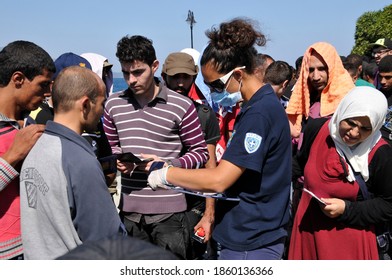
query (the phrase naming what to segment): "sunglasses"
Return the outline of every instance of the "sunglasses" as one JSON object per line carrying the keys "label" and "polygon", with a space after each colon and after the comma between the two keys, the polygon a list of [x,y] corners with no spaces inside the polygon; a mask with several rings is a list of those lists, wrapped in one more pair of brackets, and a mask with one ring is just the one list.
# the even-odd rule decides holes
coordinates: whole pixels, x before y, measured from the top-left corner
{"label": "sunglasses", "polygon": [[209,83],[204,81],[205,84],[214,92],[222,93],[225,89],[228,81],[236,69],[237,70],[243,69],[246,67],[244,66],[240,67],[238,67],[232,70],[220,78],[213,81]]}

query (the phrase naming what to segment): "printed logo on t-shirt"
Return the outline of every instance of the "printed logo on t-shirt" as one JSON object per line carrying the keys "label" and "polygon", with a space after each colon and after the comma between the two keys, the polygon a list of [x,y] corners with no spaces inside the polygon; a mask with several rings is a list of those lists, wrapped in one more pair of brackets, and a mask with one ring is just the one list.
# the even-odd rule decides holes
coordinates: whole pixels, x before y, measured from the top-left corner
{"label": "printed logo on t-shirt", "polygon": [[246,151],[249,153],[253,153],[257,151],[260,146],[262,139],[262,137],[254,133],[247,133],[245,137],[244,143]]}

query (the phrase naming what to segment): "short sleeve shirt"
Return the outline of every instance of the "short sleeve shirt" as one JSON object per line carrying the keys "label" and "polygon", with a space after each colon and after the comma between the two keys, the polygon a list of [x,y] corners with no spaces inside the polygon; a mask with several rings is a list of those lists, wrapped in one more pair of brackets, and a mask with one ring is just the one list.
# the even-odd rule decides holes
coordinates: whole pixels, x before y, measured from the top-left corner
{"label": "short sleeve shirt", "polygon": [[234,185],[227,190],[227,196],[239,196],[240,202],[220,201],[217,209],[217,224],[214,233],[214,238],[224,246],[232,250],[243,251],[256,249],[273,242],[287,235],[284,229],[289,217],[288,212],[291,176],[291,141],[289,123],[285,112],[276,95],[270,85],[265,85],[256,92],[237,116],[233,134],[228,144],[228,148],[223,155],[223,159],[246,169]]}

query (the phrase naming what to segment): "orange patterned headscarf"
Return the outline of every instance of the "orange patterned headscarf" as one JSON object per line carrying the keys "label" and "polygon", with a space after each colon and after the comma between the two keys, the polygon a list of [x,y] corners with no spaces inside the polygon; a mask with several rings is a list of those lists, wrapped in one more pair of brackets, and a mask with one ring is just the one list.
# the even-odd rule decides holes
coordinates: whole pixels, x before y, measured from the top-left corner
{"label": "orange patterned headscarf", "polygon": [[324,60],[328,68],[328,81],[327,85],[322,91],[320,99],[320,116],[323,117],[333,114],[342,98],[355,86],[351,77],[343,66],[341,59],[334,47],[328,43],[323,42],[319,42],[310,46],[306,51],[304,55],[299,77],[296,83],[287,108],[286,110],[292,129],[292,136],[296,137],[300,134],[301,128],[302,116],[309,117],[310,101],[310,94],[308,82],[310,57],[313,52],[317,52]]}

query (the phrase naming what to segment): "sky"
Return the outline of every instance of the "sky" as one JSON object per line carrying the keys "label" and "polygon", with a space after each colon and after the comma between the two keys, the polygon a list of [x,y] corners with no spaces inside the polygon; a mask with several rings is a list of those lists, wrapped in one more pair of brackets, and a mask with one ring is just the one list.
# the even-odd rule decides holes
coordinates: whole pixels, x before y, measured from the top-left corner
{"label": "sky", "polygon": [[121,72],[120,65],[115,55],[117,42],[125,35],[142,35],[152,40],[161,66],[168,54],[191,46],[191,35],[190,26],[186,21],[189,9],[193,12],[196,23],[193,27],[193,47],[200,52],[208,42],[205,31],[213,27],[218,27],[221,22],[228,21],[236,17],[247,17],[257,21],[260,29],[268,39],[266,46],[257,48],[259,52],[269,54],[276,60],[283,60],[294,66],[295,60],[304,53],[308,46],[321,40],[333,44],[340,55],[348,55],[355,43],[354,37],[356,21],[365,12],[378,11],[391,4],[391,0],[326,0],[322,1],[308,0],[297,1],[289,0],[235,0],[151,0],[147,1],[117,0],[104,1],[98,0],[70,0],[62,1],[34,0],[2,0],[0,22],[0,48],[13,41],[18,40],[32,41],[46,50],[54,59],[66,52],[73,52],[77,54],[92,52],[105,56],[113,66],[113,72]]}

